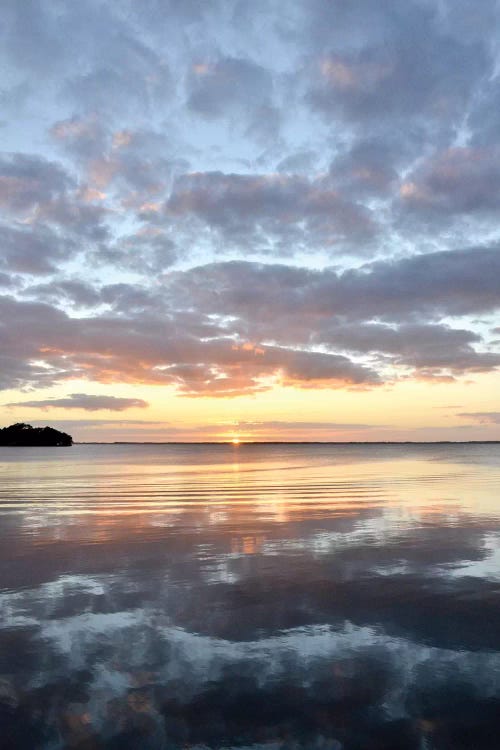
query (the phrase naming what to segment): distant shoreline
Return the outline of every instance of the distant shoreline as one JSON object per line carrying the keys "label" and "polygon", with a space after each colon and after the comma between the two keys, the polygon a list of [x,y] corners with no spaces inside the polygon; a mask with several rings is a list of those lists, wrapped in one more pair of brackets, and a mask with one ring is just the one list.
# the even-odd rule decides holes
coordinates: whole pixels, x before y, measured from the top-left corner
{"label": "distant shoreline", "polygon": [[236,445],[230,441],[74,441],[74,445],[213,445],[230,446],[236,449],[242,446],[248,445],[252,446],[257,445],[363,445],[458,445],[485,444],[500,444],[500,440],[473,440],[469,441],[241,441]]}

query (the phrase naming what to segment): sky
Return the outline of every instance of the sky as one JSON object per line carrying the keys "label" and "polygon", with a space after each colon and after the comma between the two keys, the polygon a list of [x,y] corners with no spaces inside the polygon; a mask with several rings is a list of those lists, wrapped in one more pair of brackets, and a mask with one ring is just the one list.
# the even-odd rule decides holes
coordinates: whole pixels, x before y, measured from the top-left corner
{"label": "sky", "polygon": [[498,2],[491,0],[252,0],[87,0],[83,3],[3,0],[0,10],[0,423],[26,422],[62,428],[79,441],[300,440],[500,440],[500,227],[500,46]]}

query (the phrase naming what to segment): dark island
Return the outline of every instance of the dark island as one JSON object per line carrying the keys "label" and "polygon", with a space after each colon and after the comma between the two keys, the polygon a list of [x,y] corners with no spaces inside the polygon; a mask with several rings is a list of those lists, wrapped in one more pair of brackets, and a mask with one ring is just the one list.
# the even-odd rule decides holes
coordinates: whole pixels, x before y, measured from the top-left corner
{"label": "dark island", "polygon": [[35,428],[30,425],[23,423],[17,423],[10,426],[0,429],[0,446],[32,447],[35,446],[70,446],[74,443],[70,435],[47,426]]}

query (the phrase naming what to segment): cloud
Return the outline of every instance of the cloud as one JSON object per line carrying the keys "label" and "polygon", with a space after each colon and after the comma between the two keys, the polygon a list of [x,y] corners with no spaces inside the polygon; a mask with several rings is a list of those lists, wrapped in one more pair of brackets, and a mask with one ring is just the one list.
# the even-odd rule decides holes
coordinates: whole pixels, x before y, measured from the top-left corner
{"label": "cloud", "polygon": [[[129,116],[144,109],[151,112],[154,105],[154,101],[168,95],[171,89],[171,80],[168,68],[158,60],[148,60],[148,53],[134,49],[135,44],[123,45],[123,54],[127,55],[132,52],[133,63],[127,56],[110,66],[100,66],[87,73],[76,75],[66,83],[65,94],[82,112],[103,112],[112,119],[118,114]],[[151,53],[152,58],[156,57],[155,53]]]}
{"label": "cloud", "polygon": [[81,409],[87,411],[97,411],[101,410],[118,411],[123,411],[132,408],[146,408],[149,404],[142,399],[132,398],[125,398],[101,395],[93,395],[77,393],[73,393],[67,397],[15,402],[8,403],[6,406],[11,407],[24,407],[46,409],[56,408],[71,409]]}
{"label": "cloud", "polygon": [[378,320],[398,323],[402,320],[438,319],[444,316],[459,316],[496,311],[500,305],[500,282],[497,274],[500,270],[500,253],[496,246],[467,248],[453,252],[441,251],[373,262],[345,270],[330,268],[320,270],[274,263],[265,264],[243,261],[210,264],[168,277],[165,282],[176,304],[191,298],[206,312],[251,317],[257,322],[271,320],[284,316],[312,315],[320,319],[338,316],[354,321]]}
{"label": "cloud", "polygon": [[224,431],[229,434],[242,434],[243,438],[251,439],[254,437],[261,438],[266,435],[283,435],[286,439],[292,432],[299,436],[304,436],[310,439],[317,435],[323,439],[329,435],[333,435],[337,433],[354,432],[384,428],[384,425],[360,423],[340,423],[324,421],[293,421],[279,420],[245,421],[240,420],[233,423],[210,425],[206,428],[209,432],[214,433]]}
{"label": "cloud", "polygon": [[11,227],[0,224],[0,266],[11,272],[34,275],[42,275],[56,272],[76,249],[74,243],[70,240],[65,240],[49,227],[28,228],[21,226]]}
{"label": "cloud", "polygon": [[400,187],[401,202],[410,210],[439,215],[474,214],[480,212],[493,212],[497,209],[500,192],[500,151],[496,148],[453,147],[436,154],[419,166],[415,173],[409,175]]}
{"label": "cloud", "polygon": [[0,287],[7,289],[16,285],[15,280],[10,274],[5,274],[7,273],[0,272]]}
{"label": "cloud", "polygon": [[390,144],[383,139],[360,139],[349,149],[340,153],[332,162],[330,166],[330,174],[333,181],[344,194],[360,197],[373,195],[384,197],[389,195],[399,181],[398,167],[404,162],[404,152],[397,139],[392,140]]}
{"label": "cloud", "polygon": [[62,166],[41,157],[19,153],[14,154],[3,154],[0,159],[0,204],[7,212],[25,214],[40,205],[59,199],[71,188],[75,186],[74,182],[65,171]]}
{"label": "cloud", "polygon": [[231,328],[240,336],[251,340],[278,342],[282,345],[314,348],[323,347],[352,356],[368,355],[376,360],[382,378],[392,378],[399,367],[421,377],[448,376],[494,369],[500,364],[500,353],[483,349],[480,335],[465,328],[454,328],[438,321],[444,316],[457,316],[498,310],[500,288],[491,271],[500,261],[497,249],[472,248],[464,251],[434,253],[392,261],[381,261],[343,272],[332,269],[319,271],[282,265],[233,262],[215,264],[171,276],[166,283],[174,304],[181,306],[184,299],[204,313],[232,317]]}
{"label": "cloud", "polygon": [[[57,418],[57,424],[66,430],[82,428],[82,429],[106,427],[110,426],[119,428],[129,426],[159,428],[169,426],[169,422],[151,420],[145,419],[141,420],[135,419],[110,419],[106,418],[94,419],[61,419]],[[39,420],[31,419],[30,423],[37,426],[46,423]]]}
{"label": "cloud", "polygon": [[188,394],[235,395],[260,392],[277,383],[303,387],[372,387],[408,378],[444,380],[494,370],[499,364],[497,344],[489,338],[499,300],[499,236],[495,213],[500,189],[496,71],[495,1],[485,0],[473,12],[464,0],[397,2],[292,0],[284,15],[275,3],[145,1],[139,10],[128,2],[72,4],[59,8],[6,1],[1,50],[5,112],[2,131],[6,152],[0,155],[0,282],[13,296],[2,298],[0,386],[42,386],[76,378],[165,384]]}
{"label": "cloud", "polygon": [[431,253],[402,259],[372,263],[344,271],[333,268],[321,270],[239,261],[211,264],[168,274],[156,288],[122,282],[97,288],[69,280],[28,287],[24,292],[54,302],[62,295],[75,306],[92,305],[85,317],[72,317],[49,304],[0,297],[3,387],[45,385],[75,377],[106,382],[168,384],[188,394],[237,395],[262,391],[276,383],[304,387],[369,387],[407,377],[440,379],[493,370],[500,364],[500,353],[485,348],[480,334],[466,328],[452,327],[441,318],[493,312],[499,307],[500,254],[493,248],[472,248],[460,251]]}
{"label": "cloud", "polygon": [[194,219],[216,232],[226,241],[258,251],[292,252],[311,243],[324,246],[330,246],[340,243],[350,243],[357,253],[365,251],[364,244],[373,238],[377,231],[376,221],[367,208],[345,199],[328,178],[311,179],[303,176],[282,174],[225,174],[220,172],[186,174],[177,178],[165,206],[166,217],[170,220],[184,220],[187,227],[192,227]]}
{"label": "cloud", "polygon": [[[64,246],[64,257],[69,257],[74,248],[73,241],[76,236],[84,242],[104,240],[107,236],[107,229],[104,222],[106,212],[104,208],[81,200],[80,185],[60,164],[37,156],[17,153],[0,155],[0,203],[5,213],[14,223],[3,228],[7,245],[6,254],[26,253],[28,244],[40,245],[51,232],[60,232],[49,240],[58,250],[54,251],[61,257]],[[32,256],[50,254],[50,251],[39,248],[28,252]],[[43,269],[43,259],[38,266]]]}
{"label": "cloud", "polygon": [[[319,421],[260,420],[250,421],[240,420],[198,424],[183,426],[169,422],[154,420],[122,419],[57,419],[57,427],[74,433],[84,439],[91,439],[93,435],[99,437],[99,431],[105,431],[106,436],[112,435],[112,440],[119,439],[126,441],[155,441],[160,442],[182,440],[207,440],[221,442],[230,441],[233,436],[239,436],[242,441],[274,441],[282,439],[299,441],[303,439],[326,441],[332,438],[338,440],[361,432],[386,429],[386,425],[359,423],[342,423]],[[18,404],[7,404],[4,406],[25,406],[25,401]],[[30,419],[30,423],[36,425],[45,423]]]}
{"label": "cloud", "polygon": [[22,294],[35,299],[40,302],[47,302],[52,304],[59,305],[63,302],[79,307],[93,307],[99,304],[101,300],[100,294],[91,284],[75,279],[61,279],[41,284],[34,284],[24,288]]}
{"label": "cloud", "polygon": [[354,362],[344,355],[274,346],[257,347],[238,343],[221,330],[214,338],[214,326],[207,322],[206,331],[210,338],[200,338],[202,325],[198,316],[192,320],[190,333],[189,317],[181,316],[178,323],[173,315],[170,320],[145,314],[126,317],[108,315],[74,318],[50,306],[39,303],[21,302],[4,296],[0,301],[1,319],[9,322],[0,327],[2,387],[17,387],[29,384],[48,385],[61,380],[83,378],[109,383],[114,381],[171,385],[189,394],[234,395],[255,392],[268,388],[277,380],[289,385],[335,387],[377,384],[379,378],[373,369]]}
{"label": "cloud", "polygon": [[319,342],[343,346],[346,350],[370,353],[380,352],[391,356],[393,364],[413,367],[419,372],[429,374],[447,369],[454,373],[487,371],[500,365],[500,353],[486,352],[479,352],[474,349],[473,344],[482,342],[479,334],[463,329],[453,329],[446,325],[409,323],[393,326],[374,323],[345,325],[332,323],[326,331],[319,330],[313,338]]}
{"label": "cloud", "polygon": [[211,120],[225,118],[232,128],[258,143],[274,143],[279,136],[282,123],[282,110],[277,106],[272,72],[248,58],[243,58],[230,56],[212,55],[206,59],[194,60],[191,66],[186,85],[187,107],[192,113]]}
{"label": "cloud", "polygon": [[188,85],[188,107],[192,110],[207,117],[216,117],[236,111],[251,111],[256,107],[266,106],[270,103],[272,88],[272,79],[268,71],[250,60],[232,57],[224,57],[214,60],[200,61],[193,64],[191,70]]}
{"label": "cloud", "polygon": [[[492,63],[485,41],[466,39],[449,24],[443,23],[443,16],[436,6],[420,2],[409,2],[403,7],[395,0],[376,6],[363,0],[348,5],[339,1],[330,3],[313,2],[308,9],[306,32],[310,35],[311,53],[310,83],[308,94],[311,106],[328,116],[336,115],[347,118],[362,127],[377,121],[393,122],[406,118],[430,123],[451,121],[461,116],[479,78],[489,70]],[[327,35],[324,30],[333,28],[335,32]]]}
{"label": "cloud", "polygon": [[108,138],[106,129],[96,113],[82,117],[73,116],[64,120],[57,121],[50,127],[50,134],[57,143],[61,145],[67,150],[77,155],[81,158],[95,158],[98,154],[101,155],[105,151]]}
{"label": "cloud", "polygon": [[312,150],[303,149],[294,153],[291,153],[277,164],[276,171],[281,173],[300,174],[307,174],[312,171],[318,159],[318,155]]}
{"label": "cloud", "polygon": [[456,415],[458,416],[471,419],[481,424],[500,424],[500,412],[493,412],[462,412]]}
{"label": "cloud", "polygon": [[[187,169],[190,163],[178,154],[179,144],[165,133],[142,127],[115,129],[102,113],[75,117],[56,122],[51,129],[51,135],[56,145],[66,154],[76,160],[82,176],[78,194],[79,203],[87,209],[102,210],[104,206],[116,213],[135,211],[140,218],[158,210],[170,189],[175,175]],[[136,235],[138,239],[142,231],[147,234],[149,227],[138,228]]]}
{"label": "cloud", "polygon": [[[132,271],[142,275],[157,274],[165,271],[170,267],[174,265],[181,255],[181,250],[170,234],[156,227],[147,227],[147,226],[134,233],[123,235],[111,244],[101,245],[90,254],[90,259],[101,264],[108,264],[119,270]],[[143,205],[140,210],[146,210]]]}
{"label": "cloud", "polygon": [[4,14],[4,22],[2,26],[2,40],[8,53],[8,58],[15,64],[29,71],[36,71],[40,74],[45,75],[57,72],[57,66],[64,54],[65,37],[58,35],[56,27],[56,19],[50,8],[41,7],[31,0],[21,6],[14,0],[7,0],[3,8]]}

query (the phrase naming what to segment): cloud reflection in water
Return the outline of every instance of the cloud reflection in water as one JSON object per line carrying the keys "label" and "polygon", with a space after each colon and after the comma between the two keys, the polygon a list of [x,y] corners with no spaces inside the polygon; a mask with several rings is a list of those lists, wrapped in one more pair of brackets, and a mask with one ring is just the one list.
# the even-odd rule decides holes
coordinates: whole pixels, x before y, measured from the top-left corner
{"label": "cloud reflection in water", "polygon": [[224,446],[75,447],[69,455],[38,450],[19,460],[19,453],[1,452],[1,557],[0,706],[4,735],[1,748],[178,748],[182,747],[323,748],[487,748],[500,728],[500,602],[498,590],[498,517],[494,509],[500,481],[498,446],[367,447],[301,446],[241,446],[236,471],[232,449]]}

